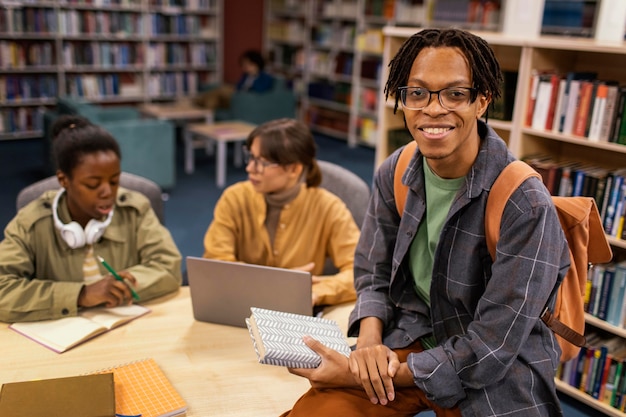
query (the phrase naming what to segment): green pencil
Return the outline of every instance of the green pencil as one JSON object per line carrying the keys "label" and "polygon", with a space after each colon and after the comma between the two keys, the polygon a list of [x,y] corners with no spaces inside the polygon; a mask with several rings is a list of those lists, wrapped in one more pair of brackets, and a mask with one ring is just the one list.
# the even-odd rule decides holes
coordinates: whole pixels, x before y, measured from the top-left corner
{"label": "green pencil", "polygon": [[139,300],[139,296],[129,284],[109,265],[101,256],[97,256],[97,258],[102,264],[116,279],[117,280],[126,283],[130,290],[133,298],[137,301]]}

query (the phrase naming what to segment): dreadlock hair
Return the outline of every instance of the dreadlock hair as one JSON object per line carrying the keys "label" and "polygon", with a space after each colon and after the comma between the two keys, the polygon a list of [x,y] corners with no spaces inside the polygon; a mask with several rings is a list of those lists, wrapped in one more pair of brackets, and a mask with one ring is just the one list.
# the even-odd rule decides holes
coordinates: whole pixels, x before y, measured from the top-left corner
{"label": "dreadlock hair", "polygon": [[481,94],[495,100],[501,96],[500,88],[503,78],[499,64],[492,49],[485,40],[469,32],[458,29],[426,29],[416,33],[406,40],[389,64],[390,69],[388,79],[384,90],[386,100],[390,95],[395,98],[394,114],[398,108],[399,96],[396,92],[398,88],[407,84],[411,68],[416,57],[424,48],[453,47],[458,48],[465,57],[469,65],[473,86]]}

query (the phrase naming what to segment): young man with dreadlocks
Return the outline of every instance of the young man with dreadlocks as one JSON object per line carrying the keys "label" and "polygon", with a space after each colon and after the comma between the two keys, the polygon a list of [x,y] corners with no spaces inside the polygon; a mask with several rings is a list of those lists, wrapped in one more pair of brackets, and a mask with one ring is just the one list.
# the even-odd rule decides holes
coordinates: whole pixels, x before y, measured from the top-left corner
{"label": "young man with dreadlocks", "polygon": [[501,71],[493,52],[483,39],[464,31],[453,29],[420,31],[406,41],[392,61],[385,91],[402,107],[406,125],[418,146],[401,180],[409,189],[403,214],[398,214],[394,196],[394,171],[400,151],[394,152],[381,166],[375,176],[372,196],[355,257],[355,283],[358,299],[350,318],[349,335],[358,336],[356,348],[348,359],[307,336],[304,342],[323,357],[317,369],[289,369],[292,373],[308,378],[313,386],[284,416],[412,416],[430,408],[439,416],[504,416],[509,417],[562,415],[554,384],[554,375],[561,353],[552,333],[539,318],[556,285],[569,266],[568,249],[550,195],[539,179],[530,177],[514,193],[504,209],[496,262],[492,262],[485,242],[484,215],[489,190],[501,170],[514,159],[503,140],[482,119],[490,102],[500,96]]}

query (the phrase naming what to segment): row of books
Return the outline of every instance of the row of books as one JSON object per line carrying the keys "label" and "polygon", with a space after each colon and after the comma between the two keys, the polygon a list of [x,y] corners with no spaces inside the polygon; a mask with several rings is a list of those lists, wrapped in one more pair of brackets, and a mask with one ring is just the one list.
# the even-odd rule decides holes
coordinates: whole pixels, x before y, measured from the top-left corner
{"label": "row of books", "polygon": [[[179,7],[191,10],[195,10],[216,9],[218,0],[149,0],[149,5],[159,7]],[[74,5],[90,5],[94,7],[116,6],[127,7],[139,7],[143,4],[144,0],[60,0],[61,4]],[[29,2],[34,3],[39,0],[32,0]]]}
{"label": "row of books", "polygon": [[312,73],[321,74],[328,76],[332,74],[343,75],[349,77],[353,74],[352,73],[354,58],[352,54],[343,53],[335,54],[325,51],[312,51],[307,56],[307,65]]}
{"label": "row of books", "polygon": [[375,145],[378,141],[378,125],[376,120],[370,118],[364,117],[359,117],[357,120],[357,136],[360,141],[367,143],[371,145]]}
{"label": "row of books", "polygon": [[216,62],[216,47],[214,43],[194,43],[190,44],[186,43],[151,43],[148,49],[147,60],[148,67],[170,64],[187,65],[204,65]]}
{"label": "row of books", "polygon": [[66,35],[90,35],[94,34],[103,35],[130,36],[141,36],[144,32],[143,16],[138,13],[132,13],[116,11],[69,10],[59,11],[59,25],[60,33]]}
{"label": "row of books", "polygon": [[580,0],[573,1],[551,0],[545,0],[542,22],[542,33],[547,34],[562,34],[582,36],[591,36],[596,10],[596,4],[599,2]]}
{"label": "row of books", "polygon": [[557,374],[557,378],[587,394],[599,401],[621,411],[625,411],[626,385],[626,347],[622,338],[598,332],[588,332],[587,337],[587,346],[582,347],[578,357],[560,365]]}
{"label": "row of books", "polygon": [[157,13],[150,13],[149,18],[148,34],[157,35],[176,35],[199,36],[214,33],[217,27],[217,22],[213,19],[209,19],[202,16],[177,14],[179,15],[173,15]]}
{"label": "row of books", "polygon": [[378,90],[373,88],[362,87],[360,90],[358,100],[358,107],[360,111],[368,112],[373,113],[377,111],[378,103]]}
{"label": "row of books", "polygon": [[68,76],[66,82],[66,90],[69,95],[76,97],[84,97],[90,99],[98,99],[106,97],[121,96],[120,77],[118,74],[112,74],[102,74],[96,75],[92,74],[86,75],[76,75]]}
{"label": "row of books", "polygon": [[289,68],[302,70],[304,66],[304,52],[302,47],[295,45],[287,45],[279,44],[277,45],[273,45],[270,52],[271,62],[280,64],[282,66]]}
{"label": "row of books", "polygon": [[291,20],[289,21],[272,21],[267,23],[267,38],[276,41],[280,41],[294,43],[303,43],[307,32],[304,27],[303,21]]}
{"label": "row of books", "polygon": [[99,7],[112,5],[119,6],[129,6],[127,7],[140,6],[143,0],[60,0],[61,4],[74,5],[91,5],[95,7]]}
{"label": "row of books", "polygon": [[[150,0],[150,6],[167,7],[179,7],[190,10],[205,10],[216,9],[218,0]],[[117,1],[125,1],[123,0],[114,0]],[[106,0],[98,0],[101,1],[108,1]],[[140,0],[134,0],[137,1],[142,1]]]}
{"label": "row of books", "polygon": [[22,108],[10,109],[4,109],[0,110],[0,133],[16,133],[30,131],[43,131],[43,115],[46,110],[45,108],[36,108],[20,107]]}
{"label": "row of books", "polygon": [[128,68],[133,66],[142,65],[144,58],[144,48],[142,44],[127,42],[118,43],[114,42],[63,42],[63,63],[66,68],[72,68],[78,66],[87,66],[119,68]]}
{"label": "row of books", "polygon": [[601,265],[594,265],[592,270],[588,277],[585,294],[585,311],[590,314],[617,327],[626,328],[626,304],[625,300],[626,276],[626,262],[620,262]]}
{"label": "row of books", "polygon": [[525,125],[533,128],[582,137],[595,142],[609,142],[626,144],[626,123],[621,123],[625,116],[626,88],[620,86],[617,81],[605,80],[598,80],[596,72],[569,72],[565,74],[561,74],[553,70],[534,70],[530,84],[529,99],[525,116]]}
{"label": "row of books", "polygon": [[572,161],[556,161],[551,156],[541,155],[533,155],[523,159],[541,174],[544,183],[552,195],[563,196],[585,196],[594,198],[598,207],[606,234],[619,239],[626,239],[626,230],[624,230],[624,217],[626,213],[626,169],[611,170],[596,166],[588,165]]}
{"label": "row of books", "polygon": [[57,22],[55,10],[50,8],[23,7],[25,8],[0,8],[0,33],[55,33],[57,30]]}
{"label": "row of books", "polygon": [[34,100],[52,98],[58,97],[58,85],[56,75],[34,75],[28,74],[26,75],[16,76],[10,75],[4,76],[0,76],[0,102],[7,102],[11,103],[20,102],[26,100]]}
{"label": "row of books", "polygon": [[462,26],[466,26],[479,29],[485,29],[494,30],[498,28],[500,23],[500,15],[501,5],[499,0],[437,0],[434,4],[432,15],[432,20],[436,22],[447,23],[454,23]]}
{"label": "row of books", "polygon": [[31,42],[33,41],[20,42],[0,40],[0,68],[5,69],[17,68],[36,67],[51,66],[55,65],[55,49],[52,42],[47,41],[41,42]]}
{"label": "row of books", "polygon": [[350,103],[351,88],[350,84],[344,83],[334,83],[324,80],[320,80],[318,81],[313,81],[308,84],[308,97],[339,103],[346,104]]}
{"label": "row of books", "polygon": [[333,110],[316,106],[309,106],[306,115],[306,121],[313,129],[318,128],[326,129],[347,135],[349,128],[349,113],[340,112]]}
{"label": "row of books", "polygon": [[312,41],[315,45],[329,47],[342,47],[350,49],[353,47],[355,36],[355,25],[345,25],[337,27],[331,24],[326,23],[322,23],[315,26],[312,31]]}
{"label": "row of books", "polygon": [[316,13],[319,17],[334,18],[344,18],[354,20],[359,13],[357,1],[344,2],[328,1],[320,1],[317,5],[317,9]]}
{"label": "row of books", "polygon": [[199,75],[194,72],[179,72],[175,73],[167,72],[168,73],[152,74],[148,77],[148,89],[147,91],[150,96],[171,95],[185,95],[194,94],[198,91],[199,79]]}
{"label": "row of books", "polygon": [[397,22],[404,22],[411,23],[413,26],[423,24],[426,20],[427,8],[425,0],[368,0],[365,6],[365,15],[369,16],[395,20]]}

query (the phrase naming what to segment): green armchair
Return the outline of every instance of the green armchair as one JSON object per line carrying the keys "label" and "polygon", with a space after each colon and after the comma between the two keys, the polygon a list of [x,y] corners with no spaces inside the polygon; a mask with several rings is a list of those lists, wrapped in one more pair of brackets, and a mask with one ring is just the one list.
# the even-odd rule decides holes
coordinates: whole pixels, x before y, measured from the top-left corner
{"label": "green armchair", "polygon": [[255,124],[261,124],[268,121],[280,118],[296,118],[297,98],[293,91],[285,86],[283,79],[276,79],[274,88],[268,92],[264,93],[256,93],[239,91],[235,92],[231,98],[230,113],[230,119],[244,121]]}
{"label": "green armchair", "polygon": [[[256,124],[260,124],[274,119],[283,118],[296,118],[297,98],[293,91],[286,84],[285,78],[275,78],[272,90],[262,93],[242,91],[234,91],[228,98],[228,107],[223,107],[224,104],[221,95],[226,93],[221,93],[212,98],[212,100],[205,100],[206,96],[198,96],[195,101],[195,105],[212,107],[215,105],[219,106],[214,109],[214,117],[215,121],[221,121],[238,120]],[[220,89],[220,84],[209,84],[200,89],[205,93]],[[220,99],[216,98],[220,95]]]}
{"label": "green armchair", "polygon": [[103,107],[69,97],[58,98],[56,110],[44,113],[44,141],[49,163],[48,170],[52,172],[52,166],[49,158],[51,139],[49,135],[51,125],[60,115],[69,114],[80,115],[87,118],[93,123],[101,126],[113,135],[119,143],[122,155],[121,167],[123,172],[129,172],[152,180],[165,190],[172,189],[175,185],[175,128],[170,122],[152,119],[142,119],[138,110],[134,107],[127,106],[117,107]]}

